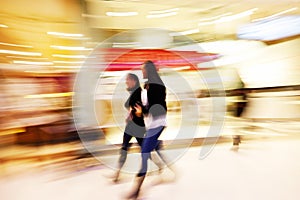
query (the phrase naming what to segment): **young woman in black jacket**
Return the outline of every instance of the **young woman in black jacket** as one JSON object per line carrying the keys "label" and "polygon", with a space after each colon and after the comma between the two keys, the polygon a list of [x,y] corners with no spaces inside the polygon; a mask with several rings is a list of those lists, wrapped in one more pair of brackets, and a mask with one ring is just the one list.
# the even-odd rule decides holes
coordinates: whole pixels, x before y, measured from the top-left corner
{"label": "young woman in black jacket", "polygon": [[142,146],[143,138],[146,131],[143,116],[138,116],[135,114],[136,110],[135,111],[134,106],[140,102],[141,102],[141,91],[142,91],[138,77],[135,74],[129,73],[126,78],[127,91],[129,91],[130,95],[124,105],[129,111],[129,113],[126,119],[126,125],[125,130],[123,136],[122,146],[120,150],[120,156],[118,162],[118,168],[115,175],[113,179],[114,183],[119,181],[119,176],[122,168],[127,158],[127,154],[130,143],[129,143],[133,136],[135,138],[140,146]]}
{"label": "young woman in black jacket", "polygon": [[156,149],[157,152],[161,157],[163,161],[165,160],[161,155],[158,147],[160,144],[159,137],[163,131],[166,125],[167,104],[166,103],[166,88],[157,71],[156,67],[152,61],[147,61],[142,65],[143,78],[148,79],[147,84],[147,95],[142,95],[142,99],[143,107],[138,104],[135,105],[136,115],[141,117],[144,116],[146,125],[146,134],[143,141],[142,148],[142,165],[137,176],[135,180],[135,184],[132,191],[128,194],[127,199],[135,199],[138,197],[141,186],[145,178],[147,171],[148,166],[147,161],[151,156],[151,152]]}
{"label": "young woman in black jacket", "polygon": [[[114,176],[113,180],[115,183],[119,181],[119,176],[122,168],[127,158],[127,153],[130,146],[130,141],[134,136],[138,143],[142,148],[143,139],[146,132],[144,120],[144,116],[139,114],[137,116],[135,106],[138,105],[142,105],[141,100],[141,92],[142,90],[140,86],[139,78],[134,74],[128,73],[126,79],[127,90],[131,93],[124,105],[129,111],[129,115],[126,119],[126,125],[125,130],[123,135],[123,139],[122,146],[120,150],[120,156],[118,162],[118,168]],[[164,166],[154,155],[152,160],[158,167],[160,169]],[[157,148],[161,148],[158,145]]]}

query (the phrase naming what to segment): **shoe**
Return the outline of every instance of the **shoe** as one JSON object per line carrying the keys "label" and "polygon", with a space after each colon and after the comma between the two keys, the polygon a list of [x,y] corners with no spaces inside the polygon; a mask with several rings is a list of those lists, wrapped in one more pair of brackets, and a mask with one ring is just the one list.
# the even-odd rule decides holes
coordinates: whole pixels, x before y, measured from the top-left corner
{"label": "shoe", "polygon": [[115,184],[120,182],[120,170],[118,170],[112,178],[113,178],[112,182],[113,180],[113,184],[114,182]]}
{"label": "shoe", "polygon": [[125,199],[128,200],[136,200],[138,197],[140,192],[141,186],[145,178],[145,174],[144,176],[136,177],[134,181],[134,185],[133,189],[130,193],[125,196]]}

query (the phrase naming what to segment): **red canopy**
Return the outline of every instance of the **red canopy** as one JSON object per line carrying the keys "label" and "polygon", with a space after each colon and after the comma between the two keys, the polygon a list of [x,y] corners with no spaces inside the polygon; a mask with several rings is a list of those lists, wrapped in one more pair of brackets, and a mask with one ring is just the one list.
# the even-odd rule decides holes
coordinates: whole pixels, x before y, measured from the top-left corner
{"label": "red canopy", "polygon": [[130,49],[113,48],[109,49],[98,49],[95,53],[101,56],[106,66],[106,71],[112,71],[133,70],[140,69],[142,63],[148,60],[152,61],[159,67],[165,67],[174,68],[179,67],[188,66],[192,69],[198,69],[196,64],[214,60],[220,57],[221,55],[212,53],[199,53],[195,51],[179,51],[175,50],[155,49]]}

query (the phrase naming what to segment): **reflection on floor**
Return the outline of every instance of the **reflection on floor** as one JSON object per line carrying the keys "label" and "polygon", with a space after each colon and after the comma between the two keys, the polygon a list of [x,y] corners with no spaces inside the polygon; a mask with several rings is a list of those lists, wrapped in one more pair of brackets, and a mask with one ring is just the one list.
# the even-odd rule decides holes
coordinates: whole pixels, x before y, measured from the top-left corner
{"label": "reflection on floor", "polygon": [[[149,174],[143,186],[142,199],[152,200],[169,199],[176,200],[189,199],[193,200],[204,199],[217,200],[221,199],[242,200],[265,199],[280,200],[285,199],[294,200],[299,199],[300,170],[300,135],[293,135],[265,137],[256,137],[255,139],[243,140],[238,149],[232,150],[232,142],[218,143],[207,157],[199,160],[199,154],[203,146],[197,146],[191,147],[180,156],[173,165],[176,170],[176,179],[167,169],[159,177],[156,172]],[[117,162],[118,154],[113,153],[101,155],[101,159],[105,158],[106,165],[101,164],[97,158],[87,156],[79,157],[65,156],[54,158],[42,157],[42,160],[28,159],[24,161],[17,160],[8,162],[2,162],[1,167],[0,192],[2,200],[37,199],[49,199],[68,200],[95,199],[120,200],[130,189],[134,176],[139,164],[137,160],[141,155],[137,152],[132,152],[124,169],[133,169],[132,173],[122,173],[122,181],[118,184],[112,184],[109,177],[114,173],[113,164]],[[25,157],[35,150],[29,148],[23,152]],[[170,149],[165,151],[176,153],[178,149]],[[80,144],[68,144],[75,147]],[[111,166],[106,164],[111,162]]]}

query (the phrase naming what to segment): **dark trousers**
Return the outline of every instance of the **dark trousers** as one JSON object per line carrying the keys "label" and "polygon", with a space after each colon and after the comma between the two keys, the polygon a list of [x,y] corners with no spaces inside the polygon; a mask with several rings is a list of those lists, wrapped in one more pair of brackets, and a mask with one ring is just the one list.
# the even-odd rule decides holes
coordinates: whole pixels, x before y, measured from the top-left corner
{"label": "dark trousers", "polygon": [[151,158],[151,152],[154,150],[156,150],[160,156],[159,150],[161,149],[161,141],[158,140],[159,137],[164,129],[163,125],[159,127],[151,129],[148,130],[142,144],[142,166],[137,176],[139,177],[142,176],[146,175],[148,167],[148,159]]}
{"label": "dark trousers", "polygon": [[[130,135],[125,132],[124,132],[123,136],[123,140],[121,149],[120,151],[119,166],[118,166],[120,170],[122,168],[127,158],[127,152],[129,147],[131,146],[130,141],[134,136]],[[137,141],[140,147],[141,146],[142,148],[143,138],[137,137],[136,137],[135,138]]]}
{"label": "dark trousers", "polygon": [[[124,132],[122,146],[122,150],[123,150],[127,151],[130,146],[130,142],[129,144],[130,141],[134,136],[128,134]],[[140,146],[142,146],[143,140],[143,138],[137,137],[135,137],[135,138]]]}

